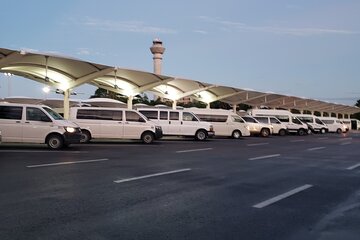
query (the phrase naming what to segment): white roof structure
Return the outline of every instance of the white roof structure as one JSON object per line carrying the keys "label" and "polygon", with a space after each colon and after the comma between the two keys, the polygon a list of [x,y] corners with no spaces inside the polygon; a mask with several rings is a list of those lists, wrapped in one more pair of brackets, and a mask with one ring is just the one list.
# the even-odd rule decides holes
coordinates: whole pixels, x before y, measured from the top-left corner
{"label": "white roof structure", "polygon": [[188,96],[208,104],[218,100],[234,105],[243,103],[255,107],[266,106],[272,108],[278,108],[293,109],[346,114],[352,114],[360,111],[357,107],[311,99],[268,92],[262,92],[250,89],[216,85],[199,81],[162,75],[158,75],[153,73],[110,66],[94,63],[63,56],[56,55],[51,53],[42,53],[22,50],[22,51],[0,48],[0,72],[9,73],[27,78],[50,86],[68,93],[64,95],[64,106],[69,104],[68,100],[70,90],[83,84],[90,84],[94,86],[125,95],[129,97],[128,107],[132,108],[132,100],[135,95],[148,91],[153,92],[155,95],[175,101]]}

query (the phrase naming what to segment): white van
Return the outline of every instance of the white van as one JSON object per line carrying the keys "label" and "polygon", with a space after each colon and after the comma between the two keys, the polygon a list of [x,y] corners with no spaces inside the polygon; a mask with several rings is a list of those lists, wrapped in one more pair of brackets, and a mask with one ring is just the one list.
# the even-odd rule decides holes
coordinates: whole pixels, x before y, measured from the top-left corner
{"label": "white van", "polygon": [[0,104],[0,122],[1,142],[6,143],[46,143],[50,149],[59,149],[65,146],[68,146],[73,143],[79,143],[81,136],[81,130],[75,123],[63,119],[60,115],[50,108],[44,105],[9,103],[4,102]]}
{"label": "white van", "polygon": [[346,124],[349,130],[360,130],[360,121],[357,119],[352,118],[350,119],[342,118],[344,119],[340,119],[340,121],[341,121],[345,124]]}
{"label": "white van", "polygon": [[337,118],[333,117],[319,117],[319,119],[327,125],[329,130],[327,131],[331,132],[335,132],[339,134],[348,131],[348,127]]}
{"label": "white van", "polygon": [[81,142],[88,142],[92,139],[139,139],[146,143],[151,143],[156,139],[160,139],[162,136],[162,131],[161,127],[148,120],[140,113],[134,110],[118,108],[88,107],[72,107],[70,110],[70,119],[79,125],[82,130],[82,137]]}
{"label": "white van", "polygon": [[272,134],[273,134],[273,129],[271,125],[263,123],[261,123],[253,117],[248,115],[244,116],[242,116],[242,118],[246,123],[251,134],[252,135],[259,135],[263,137],[267,137]]}
{"label": "white van", "polygon": [[195,137],[196,140],[205,140],[209,137],[214,136],[214,132],[213,127],[210,123],[201,121],[192,113],[189,111],[168,109],[150,108],[138,108],[137,110],[144,115],[149,119],[154,122],[158,125],[162,127],[163,135],[172,136],[190,136]]}
{"label": "white van", "polygon": [[287,129],[286,124],[282,123],[280,120],[275,117],[271,116],[255,116],[254,118],[260,122],[263,123],[271,125],[273,129],[273,134],[276,134],[281,136],[285,136],[287,133]]}
{"label": "white van", "polygon": [[185,109],[190,111],[196,115],[200,120],[208,122],[212,124],[217,137],[220,136],[231,137],[238,140],[241,136],[250,136],[250,132],[247,125],[243,119],[231,110],[217,109],[207,109],[195,108]]}
{"label": "white van", "polygon": [[253,116],[273,116],[280,120],[282,122],[286,124],[287,129],[289,133],[296,133],[299,135],[304,135],[308,133],[308,126],[300,120],[289,111],[285,110],[262,109],[261,109],[252,109],[248,111],[249,114]]}
{"label": "white van", "polygon": [[326,124],[320,120],[317,116],[309,114],[292,114],[301,120],[303,122],[307,124],[311,131],[315,133],[319,133],[323,134],[327,132],[329,130]]}

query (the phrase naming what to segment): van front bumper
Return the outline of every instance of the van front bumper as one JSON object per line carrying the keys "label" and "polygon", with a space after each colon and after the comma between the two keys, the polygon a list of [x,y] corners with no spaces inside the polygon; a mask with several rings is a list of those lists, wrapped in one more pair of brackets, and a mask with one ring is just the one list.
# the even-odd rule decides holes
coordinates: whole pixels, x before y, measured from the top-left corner
{"label": "van front bumper", "polygon": [[211,138],[215,136],[215,132],[213,131],[208,131],[207,133],[209,138],[210,137]]}
{"label": "van front bumper", "polygon": [[160,126],[156,126],[158,127],[155,127],[155,139],[159,139],[163,137],[163,132],[161,127]]}
{"label": "van front bumper", "polygon": [[75,132],[65,132],[63,135],[64,142],[65,144],[80,143],[81,136],[81,132],[80,128],[76,128]]}

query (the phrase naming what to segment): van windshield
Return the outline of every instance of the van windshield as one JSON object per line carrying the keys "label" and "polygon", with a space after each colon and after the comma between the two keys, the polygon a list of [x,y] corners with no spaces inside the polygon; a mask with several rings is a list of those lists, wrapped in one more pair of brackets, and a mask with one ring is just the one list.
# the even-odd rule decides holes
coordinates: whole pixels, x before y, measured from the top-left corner
{"label": "van windshield", "polygon": [[259,122],[255,119],[249,116],[243,116],[242,118],[248,123],[257,123]]}
{"label": "van windshield", "polygon": [[292,122],[296,124],[302,125],[303,123],[296,117],[292,117]]}
{"label": "van windshield", "polygon": [[55,120],[64,120],[64,118],[59,114],[50,108],[46,107],[43,107],[44,110]]}

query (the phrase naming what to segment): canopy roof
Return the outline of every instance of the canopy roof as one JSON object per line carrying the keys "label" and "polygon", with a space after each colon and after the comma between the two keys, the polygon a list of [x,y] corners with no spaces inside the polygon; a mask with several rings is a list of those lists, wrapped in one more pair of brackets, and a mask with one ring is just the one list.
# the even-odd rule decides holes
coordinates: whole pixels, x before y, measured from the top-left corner
{"label": "canopy roof", "polygon": [[85,61],[73,58],[50,53],[44,53],[23,50],[19,51],[15,50],[0,48],[0,72],[9,73],[27,78],[42,83],[46,84],[57,89],[66,90],[75,88],[83,84],[88,84],[128,96],[133,96],[146,91],[152,92],[158,96],[173,100],[178,100],[184,97],[191,97],[197,100],[207,103],[219,100],[233,105],[243,103],[255,107],[265,106],[272,108],[281,108],[349,114],[360,112],[359,108],[352,106],[293,96],[289,96],[270,92],[262,92],[250,89],[216,85],[199,81],[156,74],[147,72],[104,65]]}

